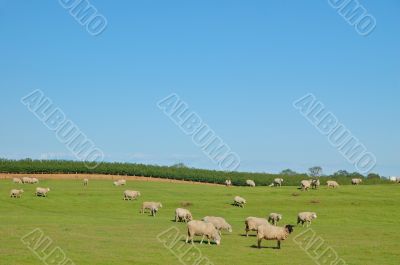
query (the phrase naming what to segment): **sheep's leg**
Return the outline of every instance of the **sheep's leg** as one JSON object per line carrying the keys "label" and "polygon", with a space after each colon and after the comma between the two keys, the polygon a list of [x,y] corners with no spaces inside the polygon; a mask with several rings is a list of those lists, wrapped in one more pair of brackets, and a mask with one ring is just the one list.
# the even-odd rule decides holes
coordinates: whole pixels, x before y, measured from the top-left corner
{"label": "sheep's leg", "polygon": [[248,237],[248,234],[249,230],[247,226],[246,227],[245,231],[246,233],[246,237]]}
{"label": "sheep's leg", "polygon": [[262,238],[259,238],[258,241],[258,248],[260,249],[261,248],[261,244]]}
{"label": "sheep's leg", "polygon": [[201,244],[202,244],[205,236],[203,235],[201,240],[200,243]]}
{"label": "sheep's leg", "polygon": [[280,249],[281,247],[280,243],[281,244],[280,240],[279,239],[277,242],[277,248]]}

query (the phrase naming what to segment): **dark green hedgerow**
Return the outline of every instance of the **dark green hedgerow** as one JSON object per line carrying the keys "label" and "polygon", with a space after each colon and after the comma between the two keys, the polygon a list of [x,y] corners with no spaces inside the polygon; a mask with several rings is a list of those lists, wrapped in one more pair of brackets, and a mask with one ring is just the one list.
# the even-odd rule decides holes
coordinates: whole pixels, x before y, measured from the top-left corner
{"label": "dark green hedgerow", "polygon": [[[255,181],[258,186],[265,186],[271,184],[274,178],[281,177],[284,179],[284,185],[294,186],[298,186],[302,179],[309,179],[310,177],[305,174],[297,174],[293,175],[260,173],[238,172],[229,172],[199,169],[184,167],[174,167],[126,163],[108,162],[104,162],[93,169],[87,168],[84,162],[61,160],[33,160],[29,159],[17,160],[0,159],[0,172],[5,173],[34,173],[55,174],[59,173],[86,174],[100,174],[117,175],[140,176],[172,179],[223,184],[226,179],[231,179],[234,185],[245,185],[246,179],[251,179]],[[376,184],[391,183],[383,178],[376,177],[372,178],[365,178],[360,175],[355,176],[354,174],[349,176],[324,176],[319,178],[323,186],[327,180],[335,180],[342,185],[351,184],[351,177],[363,177],[363,184]]]}

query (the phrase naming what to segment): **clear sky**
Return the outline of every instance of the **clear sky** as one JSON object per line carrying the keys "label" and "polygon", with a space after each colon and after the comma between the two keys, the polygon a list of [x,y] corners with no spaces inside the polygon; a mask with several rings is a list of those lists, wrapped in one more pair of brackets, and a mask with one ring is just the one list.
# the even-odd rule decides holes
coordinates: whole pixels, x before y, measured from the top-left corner
{"label": "clear sky", "polygon": [[13,158],[60,158],[75,159],[72,153],[20,102],[21,98],[35,89],[40,89],[105,153],[107,161],[124,161],[168,165],[181,162],[193,167],[219,168],[156,106],[156,102],[172,93],[178,94],[240,157],[241,163],[238,170],[276,172],[286,168],[302,171],[319,164],[327,174],[339,169],[356,170],[292,105],[293,101],[308,93],[313,93],[377,158],[376,171],[387,176],[400,174],[399,102],[400,94],[400,2],[396,0],[371,1],[365,0],[359,1],[376,20],[376,28],[369,36],[361,36],[325,0],[317,1],[278,0],[274,1],[215,0],[191,1],[89,1],[108,21],[107,28],[99,36],[92,36],[56,1],[0,0],[0,92],[0,157]]}

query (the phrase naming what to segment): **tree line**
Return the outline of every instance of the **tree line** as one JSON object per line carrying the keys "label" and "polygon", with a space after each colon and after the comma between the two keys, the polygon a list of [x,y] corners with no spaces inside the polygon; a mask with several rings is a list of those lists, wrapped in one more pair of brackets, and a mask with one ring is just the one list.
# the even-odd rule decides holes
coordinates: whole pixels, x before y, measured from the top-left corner
{"label": "tree line", "polygon": [[165,166],[138,164],[132,163],[104,162],[93,169],[89,169],[84,162],[79,161],[59,160],[38,160],[26,159],[18,160],[0,159],[0,173],[46,174],[56,174],[60,173],[71,174],[97,174],[152,177],[201,182],[224,184],[225,180],[230,179],[233,185],[244,186],[247,179],[251,179],[255,181],[257,186],[263,186],[270,185],[275,178],[284,178],[284,185],[294,186],[298,186],[301,180],[315,178],[319,178],[323,186],[327,180],[334,180],[342,185],[351,184],[351,178],[362,178],[364,184],[370,184],[391,183],[386,179],[374,173],[364,176],[356,172],[350,173],[344,170],[340,170],[331,175],[322,175],[322,167],[314,167],[309,169],[309,173],[298,173],[287,168],[278,174],[241,172],[230,172],[192,168],[188,167],[181,163],[171,166]]}

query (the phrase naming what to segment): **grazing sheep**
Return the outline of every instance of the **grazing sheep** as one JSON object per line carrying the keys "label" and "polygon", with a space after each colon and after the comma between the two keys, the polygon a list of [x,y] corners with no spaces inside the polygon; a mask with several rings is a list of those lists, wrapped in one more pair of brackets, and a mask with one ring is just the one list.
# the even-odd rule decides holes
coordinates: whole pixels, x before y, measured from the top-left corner
{"label": "grazing sheep", "polygon": [[318,179],[313,179],[311,182],[311,186],[313,189],[317,189],[320,185],[320,180]]}
{"label": "grazing sheep", "polygon": [[207,216],[203,218],[202,221],[208,222],[213,224],[214,226],[219,232],[221,235],[221,230],[225,230],[231,233],[232,231],[232,226],[228,223],[227,223],[225,219],[221,217]]}
{"label": "grazing sheep", "polygon": [[32,182],[31,183],[31,178],[29,177],[23,177],[22,179],[22,183],[27,184],[31,184]]}
{"label": "grazing sheep", "polygon": [[225,184],[227,187],[232,186],[232,184],[231,180],[227,179],[229,180],[225,180]]}
{"label": "grazing sheep", "polygon": [[249,217],[245,219],[245,227],[246,237],[248,237],[248,232],[251,231],[257,231],[257,230],[259,226],[264,224],[268,224],[268,220],[264,218],[250,217]]}
{"label": "grazing sheep", "polygon": [[280,245],[281,241],[286,240],[288,237],[293,231],[293,225],[287,225],[284,227],[278,227],[267,223],[267,224],[260,225],[257,229],[257,236],[258,248],[261,248],[261,242],[263,239],[268,240],[277,240],[277,248],[280,249]]}
{"label": "grazing sheep", "polygon": [[275,178],[273,182],[273,186],[277,186],[281,187],[284,180],[282,179],[284,178]]}
{"label": "grazing sheep", "polygon": [[353,178],[351,181],[352,185],[358,185],[362,183],[362,179],[360,178]]}
{"label": "grazing sheep", "polygon": [[138,191],[129,190],[125,190],[123,194],[123,200],[132,200],[137,199],[137,197],[141,196],[141,193]]}
{"label": "grazing sheep", "polygon": [[21,179],[19,178],[13,178],[13,183],[22,184],[23,183]]}
{"label": "grazing sheep", "polygon": [[158,209],[156,210],[157,212],[159,208],[162,208],[162,204],[159,202],[143,202],[142,205],[140,213],[144,214],[143,213],[147,210],[151,210],[149,211],[152,212],[152,209]]}
{"label": "grazing sheep", "polygon": [[311,180],[302,180],[301,183],[301,189],[304,191],[309,190],[311,186]]}
{"label": "grazing sheep", "polygon": [[327,184],[328,188],[338,188],[339,186],[339,184],[335,181],[330,180],[326,182],[328,183]]}
{"label": "grazing sheep", "polygon": [[251,187],[255,187],[256,185],[254,181],[252,180],[246,180],[246,185],[250,186]]}
{"label": "grazing sheep", "polygon": [[244,206],[245,203],[246,205],[246,200],[243,198],[239,196],[235,196],[234,198],[234,202],[233,204],[235,205],[243,208]]}
{"label": "grazing sheep", "polygon": [[314,212],[302,212],[298,214],[297,222],[297,226],[300,222],[301,223],[303,227],[305,222],[307,226],[308,228],[310,224],[311,225],[312,220],[316,219],[317,217],[316,213]]}
{"label": "grazing sheep", "polygon": [[157,212],[158,212],[159,208],[155,206],[152,206],[150,210],[152,216],[155,217]]}
{"label": "grazing sheep", "polygon": [[282,219],[282,214],[275,213],[271,213],[268,218],[268,222],[269,222],[274,225],[276,226],[278,222]]}
{"label": "grazing sheep", "polygon": [[34,184],[40,183],[38,182],[40,181],[36,178],[31,178],[31,182],[29,183]]}
{"label": "grazing sheep", "polygon": [[23,195],[21,194],[25,191],[22,189],[12,189],[10,192],[10,197],[19,198]]}
{"label": "grazing sheep", "polygon": [[47,197],[47,194],[50,190],[50,188],[45,188],[37,187],[36,190],[35,195],[38,196]]}
{"label": "grazing sheep", "polygon": [[85,178],[84,180],[83,178],[83,184],[84,186],[88,186],[89,179]]}
{"label": "grazing sheep", "polygon": [[115,186],[119,186],[126,185],[126,180],[122,179],[118,180],[113,182],[113,183]]}
{"label": "grazing sheep", "polygon": [[177,208],[175,211],[175,222],[188,222],[193,220],[192,214],[191,214],[189,210],[181,208]]}
{"label": "grazing sheep", "polygon": [[218,231],[214,226],[212,223],[210,223],[202,221],[193,220],[193,221],[188,222],[187,226],[188,230],[187,239],[186,237],[186,242],[187,244],[190,240],[193,245],[193,240],[194,236],[202,236],[202,240],[201,238],[200,245],[203,241],[206,236],[208,240],[208,244],[210,244],[210,239],[212,239],[218,245],[220,245],[221,241],[221,237]]}

